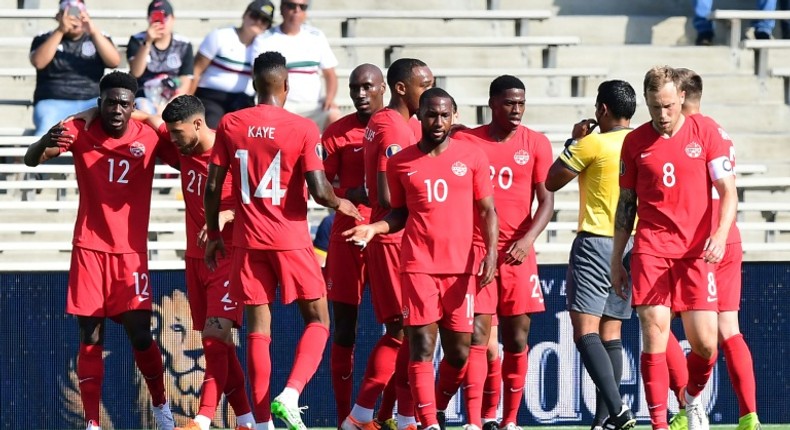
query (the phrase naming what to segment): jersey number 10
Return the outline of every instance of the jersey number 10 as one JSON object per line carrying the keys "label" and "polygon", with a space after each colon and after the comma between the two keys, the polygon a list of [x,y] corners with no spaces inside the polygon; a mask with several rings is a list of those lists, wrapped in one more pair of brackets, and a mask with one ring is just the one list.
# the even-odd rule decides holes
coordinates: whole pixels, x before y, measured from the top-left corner
{"label": "jersey number 10", "polygon": [[[279,206],[286,190],[281,188],[281,180],[280,176],[281,170],[281,152],[278,151],[265,173],[254,193],[255,198],[271,199],[273,206]],[[248,150],[238,149],[235,154],[235,157],[240,160],[240,177],[242,202],[245,204],[251,204],[250,191],[250,178],[248,162]]]}

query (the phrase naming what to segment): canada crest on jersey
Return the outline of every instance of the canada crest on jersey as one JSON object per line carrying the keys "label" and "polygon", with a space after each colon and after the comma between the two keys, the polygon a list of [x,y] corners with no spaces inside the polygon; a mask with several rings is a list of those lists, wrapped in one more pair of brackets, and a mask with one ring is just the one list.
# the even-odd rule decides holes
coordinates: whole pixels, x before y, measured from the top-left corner
{"label": "canada crest on jersey", "polygon": [[459,176],[463,176],[467,173],[468,169],[466,165],[460,161],[456,161],[451,167],[452,172],[456,175]]}
{"label": "canada crest on jersey", "polygon": [[527,164],[529,161],[530,157],[529,152],[523,149],[519,149],[521,150],[516,151],[513,158],[514,158],[515,163],[522,166]]}
{"label": "canada crest on jersey", "polygon": [[385,157],[390,158],[402,150],[401,146],[397,144],[390,144],[385,150]]}
{"label": "canada crest on jersey", "polygon": [[685,153],[691,158],[697,158],[701,155],[702,151],[702,148],[700,144],[695,141],[693,141],[685,146]]}
{"label": "canada crest on jersey", "polygon": [[326,160],[328,156],[327,152],[323,145],[321,143],[317,143],[315,148],[315,152],[318,157],[322,160]]}
{"label": "canada crest on jersey", "polygon": [[144,156],[146,151],[146,150],[145,146],[141,143],[136,141],[131,144],[129,148],[131,155],[135,157],[136,158],[140,158]]}

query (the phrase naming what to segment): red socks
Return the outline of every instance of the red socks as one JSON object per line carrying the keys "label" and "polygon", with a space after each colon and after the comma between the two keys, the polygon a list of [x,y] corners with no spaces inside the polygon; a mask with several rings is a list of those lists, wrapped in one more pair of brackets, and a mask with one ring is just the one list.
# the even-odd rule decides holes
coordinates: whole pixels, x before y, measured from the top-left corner
{"label": "red socks", "polygon": [[692,350],[687,357],[689,379],[686,391],[690,396],[696,397],[704,388],[711,374],[717,358],[717,354],[715,352],[710,359],[706,359],[698,355]]}
{"label": "red socks", "polygon": [[674,334],[670,331],[666,354],[666,358],[669,375],[669,382],[670,388],[677,398],[681,405],[685,404],[685,400],[682,395],[683,388],[687,386],[689,377],[685,353]]}
{"label": "red socks", "polygon": [[247,363],[248,374],[250,381],[255,420],[259,423],[271,421],[270,398],[270,388],[271,366],[270,348],[271,338],[260,333],[249,333],[247,336],[248,340]]}
{"label": "red socks", "polygon": [[79,381],[79,387],[80,395],[83,405],[86,422],[92,420],[98,424],[100,421],[100,404],[104,369],[103,358],[103,345],[89,345],[81,343],[78,356],[76,373]]}
{"label": "red socks", "polygon": [[435,393],[435,385],[434,368],[432,362],[414,361],[409,361],[408,377],[413,397],[416,404],[416,411],[423,429],[438,424],[436,413],[437,409]]}
{"label": "red socks", "polygon": [[385,388],[389,381],[391,380],[396,367],[396,362],[402,342],[386,333],[380,339],[372,350],[367,363],[365,374],[358,393],[356,403],[360,406],[369,409],[374,409],[379,396]]}
{"label": "red socks", "polygon": [[286,383],[286,387],[292,388],[301,393],[304,387],[315,373],[322,359],[323,354],[329,335],[329,328],[320,323],[311,323],[306,325],[303,333],[297,346],[295,357],[290,375]]}
{"label": "red socks", "polygon": [[642,353],[640,357],[642,377],[644,384],[646,399],[651,419],[652,429],[668,428],[667,417],[667,394],[669,387],[669,374],[667,368],[667,358],[666,353],[658,353],[654,354]]}
{"label": "red socks", "polygon": [[752,355],[741,333],[725,339],[722,344],[722,348],[725,355],[728,372],[738,399],[740,415],[741,417],[748,414],[756,411],[756,388]]}
{"label": "red socks", "polygon": [[527,357],[529,348],[525,348],[525,350],[519,353],[513,353],[505,351],[502,366],[502,377],[504,385],[503,410],[503,415],[502,424],[516,423],[519,407],[524,394],[525,381],[527,373],[528,367]]}
{"label": "red socks", "polygon": [[468,361],[462,368],[455,368],[443,359],[439,365],[438,378],[438,382],[435,389],[436,406],[437,410],[446,410],[450,401],[457,391],[463,381],[467,368]]}
{"label": "red socks", "polygon": [[502,382],[502,364],[500,358],[497,357],[488,362],[488,372],[483,389],[482,410],[482,418],[493,419],[497,417],[497,410],[501,394]]}
{"label": "red socks", "polygon": [[164,371],[161,353],[156,341],[152,341],[148,349],[144,351],[133,350],[135,362],[147,385],[154,406],[158,407],[166,403],[166,397],[163,378]]}
{"label": "red socks", "polygon": [[247,395],[245,383],[245,374],[238,357],[235,344],[225,344],[227,356],[227,379],[223,391],[236,416],[240,416],[251,412],[250,404]]}
{"label": "red socks", "polygon": [[410,347],[407,339],[404,339],[396,358],[396,364],[395,373],[393,376],[396,382],[396,393],[398,408],[398,414],[404,416],[411,417],[415,417],[415,406],[410,385],[409,368]]}
{"label": "red socks", "polygon": [[347,347],[332,343],[330,356],[331,378],[336,406],[338,428],[346,416],[350,415],[351,407],[351,399],[353,387],[353,361],[354,347]]}
{"label": "red socks", "polygon": [[228,359],[227,344],[223,341],[214,337],[204,337],[202,341],[205,357],[206,365],[203,382],[200,395],[200,407],[198,414],[214,419],[213,418],[222,393],[226,385],[228,373]]}
{"label": "red socks", "polygon": [[377,419],[379,423],[383,423],[387,420],[393,418],[393,410],[395,406],[396,398],[396,379],[391,377],[384,389],[380,406],[377,415]]}
{"label": "red socks", "polygon": [[482,409],[484,385],[486,384],[486,376],[488,372],[487,349],[487,345],[471,345],[469,355],[467,369],[465,377],[465,387],[464,391],[466,399],[468,423],[476,426],[482,429]]}

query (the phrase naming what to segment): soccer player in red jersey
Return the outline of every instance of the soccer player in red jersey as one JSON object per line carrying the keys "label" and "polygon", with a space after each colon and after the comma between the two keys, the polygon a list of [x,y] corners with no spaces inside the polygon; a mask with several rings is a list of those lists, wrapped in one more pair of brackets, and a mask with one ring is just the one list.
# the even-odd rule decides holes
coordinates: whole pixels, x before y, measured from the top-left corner
{"label": "soccer player in red jersey", "polygon": [[[726,251],[722,260],[715,269],[718,292],[718,323],[719,341],[725,354],[728,371],[739,403],[739,421],[738,430],[751,430],[759,428],[760,424],[756,411],[756,386],[751,353],[739,329],[738,312],[740,306],[742,249],[740,232],[735,222],[733,223],[727,239]],[[699,112],[703,86],[701,77],[690,69],[676,69],[680,76],[685,97],[682,109],[684,115],[697,118],[703,121],[714,121]],[[667,352],[667,360],[670,371],[670,386],[678,397],[679,402],[683,405],[681,392],[688,382],[685,356],[676,338],[670,334]],[[714,123],[724,144],[730,148],[730,161],[735,169],[734,145],[726,132]],[[674,417],[670,423],[670,429],[683,428],[686,421],[684,408]],[[719,195],[713,192],[713,226],[718,224]]]}
{"label": "soccer player in red jersey", "polygon": [[135,120],[130,120],[137,88],[136,79],[127,73],[114,72],[103,77],[100,83],[99,118],[85,131],[82,119],[62,122],[52,127],[47,134],[29,147],[25,156],[27,166],[35,166],[70,150],[73,154],[80,199],[74,233],[66,312],[78,317],[80,344],[77,365],[80,393],[89,430],[100,429],[99,410],[104,370],[103,361],[103,340],[106,317],[122,324],[133,348],[135,363],[143,376],[152,397],[153,411],[159,429],[173,430],[174,424],[165,393],[161,352],[151,334],[152,298],[147,258],[147,237],[154,166],[157,157],[174,166],[178,166],[178,156],[172,144],[160,142],[155,130]]}
{"label": "soccer player in red jersey", "polygon": [[[171,100],[162,113],[162,117],[154,116],[147,117],[147,122],[159,131],[160,138],[175,145],[179,152],[182,188],[186,210],[185,218],[187,243],[185,261],[186,284],[194,330],[202,331],[202,341],[206,362],[204,379],[200,395],[200,408],[195,417],[182,429],[193,430],[208,430],[223,392],[226,396],[236,415],[239,429],[253,428],[255,424],[246,392],[244,372],[238,358],[231,328],[241,326],[242,308],[229,294],[230,258],[219,259],[216,271],[209,271],[203,260],[206,235],[203,194],[207,176],[207,167],[216,134],[205,123],[205,109],[201,101],[194,96],[184,95]],[[233,222],[235,202],[232,197],[230,175],[223,184],[220,223],[226,247],[230,250],[232,235],[232,227],[222,228]]]}
{"label": "soccer player in red jersey", "polygon": [[[489,169],[499,217],[498,270],[494,288],[480,288],[475,304],[476,322],[468,370],[469,424],[481,429],[482,392],[487,372],[488,361],[486,357],[492,314],[498,313],[504,353],[502,365],[503,389],[503,418],[499,427],[514,430],[526,380],[528,347],[527,342],[532,313],[543,312],[545,307],[539,280],[533,243],[553,216],[554,196],[544,185],[552,159],[552,151],[549,141],[544,135],[521,125],[525,104],[525,86],[518,78],[504,74],[491,82],[489,92],[489,105],[492,111],[492,120],[489,124],[456,133],[455,138],[467,140],[484,151],[490,163]],[[479,250],[483,245],[483,237],[478,231],[474,241]],[[537,200],[537,210],[532,214],[533,200]]]}
{"label": "soccer player in red jersey", "polygon": [[[314,123],[282,109],[288,90],[288,74],[285,58],[277,52],[265,52],[254,61],[253,76],[259,105],[225,115],[220,122],[210,161],[204,199],[208,239],[205,258],[210,269],[216,270],[218,256],[226,253],[219,223],[221,195],[226,175],[231,169],[236,203],[233,236],[234,247],[230,284],[230,296],[246,305],[248,337],[248,371],[251,382],[255,417],[261,429],[269,429],[272,413],[285,422],[290,430],[304,429],[297,398],[318,367],[329,333],[329,321],[325,283],[313,251],[307,224],[307,187],[315,202],[361,220],[354,204],[335,195],[324,174],[318,130]],[[306,327],[297,347],[295,359],[284,390],[268,405],[271,364],[269,349],[271,341],[271,304],[278,286],[283,303],[297,302]]]}
{"label": "soccer player in red jersey", "polygon": [[[357,325],[358,307],[362,298],[363,289],[368,277],[362,251],[359,247],[349,243],[339,234],[358,224],[357,220],[339,214],[332,225],[326,267],[328,299],[332,302],[335,328],[331,350],[331,374],[338,419],[338,428],[351,411],[353,383],[353,357]],[[322,135],[322,142],[326,155],[324,166],[327,178],[331,181],[337,178],[339,183],[334,192],[339,196],[345,197],[357,205],[358,212],[366,219],[370,217],[370,210],[364,183],[364,157],[363,138],[368,121],[373,114],[383,108],[383,99],[386,89],[383,74],[377,66],[370,64],[363,64],[353,69],[349,79],[349,92],[356,111],[331,124]]]}
{"label": "soccer player in red jersey", "polygon": [[[400,278],[400,259],[401,233],[376,238],[364,248],[374,309],[377,319],[385,324],[386,332],[377,343],[369,357],[365,374],[352,410],[341,425],[343,430],[365,429],[374,430],[377,424],[373,420],[373,409],[378,398],[394,374],[398,401],[398,429],[417,428],[413,412],[413,403],[407,377],[408,359],[408,342],[402,346],[403,333],[402,318],[402,302]],[[387,160],[400,151],[415,144],[421,135],[419,122],[413,118],[419,107],[419,99],[422,93],[433,85],[434,78],[426,63],[416,59],[404,58],[395,61],[388,69],[387,82],[392,96],[389,105],[372,115],[368,122],[364,137],[365,181],[371,206],[371,223],[383,219],[390,209],[390,197],[386,174]]]}
{"label": "soccer player in red jersey", "polygon": [[[475,295],[478,283],[472,270],[479,263],[480,286],[484,288],[493,280],[497,255],[498,223],[488,171],[489,163],[484,153],[473,144],[449,138],[453,114],[453,99],[445,90],[434,88],[422,93],[419,108],[423,136],[418,144],[407,148],[393,157],[388,164],[387,173],[392,209],[384,219],[375,223],[358,226],[344,233],[351,240],[364,246],[375,237],[404,230],[401,255],[401,282],[403,297],[403,315],[410,345],[409,381],[422,428],[438,430],[433,361],[437,332],[441,331],[441,341],[447,363],[456,372],[439,374],[455,381],[455,390],[460,385],[466,365],[473,328]],[[486,253],[480,263],[473,249],[474,213],[479,216]]]}
{"label": "soccer player in red jersey", "polygon": [[[624,249],[633,229],[635,217],[639,216],[631,263],[631,273],[633,281],[632,302],[639,316],[643,335],[641,369],[652,426],[656,429],[667,429],[667,393],[669,386],[666,353],[672,311],[679,313],[692,350],[688,358],[689,382],[684,391],[690,430],[707,429],[708,423],[700,397],[716,361],[718,296],[713,264],[719,263],[725,253],[727,237],[738,206],[730,150],[717,136],[720,132],[709,123],[680,113],[684,98],[679,75],[670,66],[652,68],[644,78],[644,96],[652,120],[633,131],[625,139],[621,153],[620,193],[615,220],[614,243],[611,262],[612,284],[621,296],[629,280],[622,262]],[[721,197],[718,226],[712,226],[711,191],[714,187]]]}

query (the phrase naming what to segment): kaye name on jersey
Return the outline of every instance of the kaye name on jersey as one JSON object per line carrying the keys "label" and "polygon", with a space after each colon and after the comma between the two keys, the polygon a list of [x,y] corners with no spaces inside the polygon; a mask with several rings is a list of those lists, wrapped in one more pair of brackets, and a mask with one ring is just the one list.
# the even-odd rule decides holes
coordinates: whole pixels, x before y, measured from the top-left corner
{"label": "kaye name on jersey", "polygon": [[255,138],[274,139],[275,127],[267,126],[248,126],[248,138]]}

